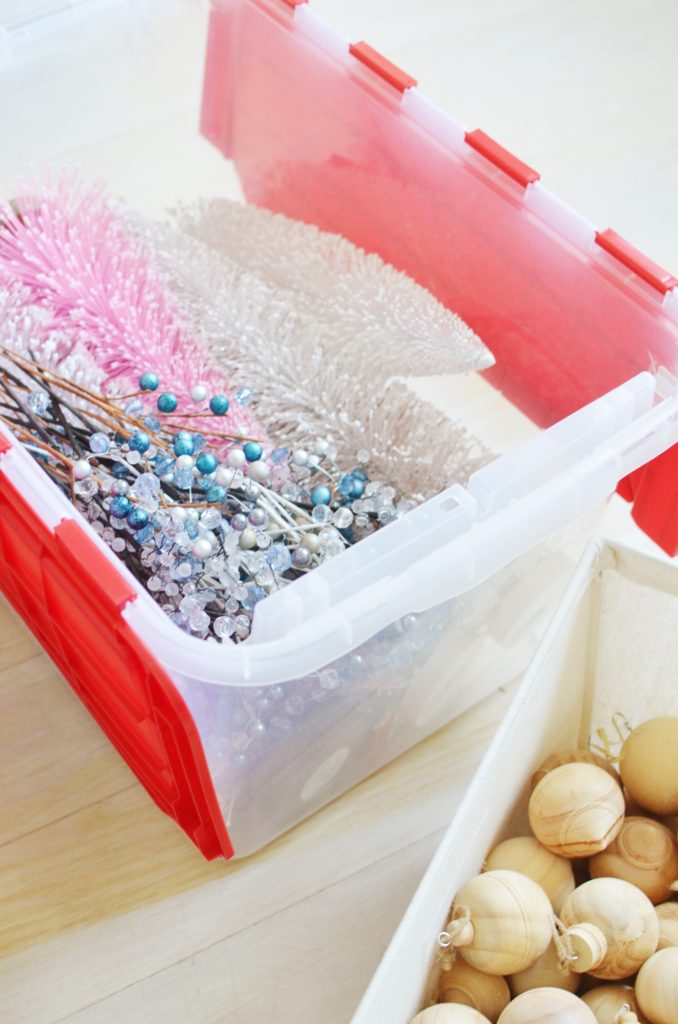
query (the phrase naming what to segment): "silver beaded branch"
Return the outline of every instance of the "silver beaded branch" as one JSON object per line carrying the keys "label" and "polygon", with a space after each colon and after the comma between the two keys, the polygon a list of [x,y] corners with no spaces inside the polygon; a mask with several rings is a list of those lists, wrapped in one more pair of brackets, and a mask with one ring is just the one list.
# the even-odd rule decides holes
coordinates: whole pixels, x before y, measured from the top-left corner
{"label": "silver beaded branch", "polygon": [[393,482],[402,493],[424,498],[454,482],[463,482],[492,456],[462,424],[445,416],[406,387],[404,377],[479,371],[494,363],[492,355],[470,328],[424,289],[373,254],[367,254],[344,239],[260,208],[222,200],[210,200],[176,212],[177,228],[134,222],[134,229],[146,237],[191,330],[198,335],[235,384],[257,385],[257,414],[271,434],[295,445],[312,436],[331,437],[341,460],[351,460],[359,448],[370,451],[372,473]]}

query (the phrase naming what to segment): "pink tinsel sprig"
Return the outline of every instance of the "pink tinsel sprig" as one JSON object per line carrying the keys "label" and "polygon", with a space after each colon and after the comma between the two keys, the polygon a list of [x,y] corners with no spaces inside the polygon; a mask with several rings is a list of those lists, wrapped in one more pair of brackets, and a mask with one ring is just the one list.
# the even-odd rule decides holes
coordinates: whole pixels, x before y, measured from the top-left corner
{"label": "pink tinsel sprig", "polygon": [[[186,328],[159,272],[142,240],[130,230],[125,214],[100,183],[85,184],[71,174],[61,174],[54,184],[28,190],[26,196],[13,203],[0,202],[0,286],[10,288],[19,284],[30,291],[31,301],[48,313],[50,330],[63,332],[72,348],[81,345],[104,372],[104,391],[136,390],[138,377],[145,371],[154,371],[161,380],[161,390],[188,397],[194,384],[205,383],[209,392],[230,394],[228,379],[211,362],[197,340]],[[247,411],[232,403],[226,416],[188,420],[172,419],[173,424],[192,427],[208,435],[211,431],[246,435],[266,441],[265,432]],[[200,412],[189,398],[180,402],[180,412]]]}

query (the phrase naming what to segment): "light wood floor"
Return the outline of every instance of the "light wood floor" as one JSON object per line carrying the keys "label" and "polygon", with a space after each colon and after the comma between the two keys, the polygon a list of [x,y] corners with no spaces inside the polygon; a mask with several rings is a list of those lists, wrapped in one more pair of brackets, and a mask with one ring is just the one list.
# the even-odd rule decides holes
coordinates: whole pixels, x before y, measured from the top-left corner
{"label": "light wood floor", "polygon": [[[500,692],[262,852],[244,862],[206,864],[175,826],[159,813],[22,624],[0,604],[0,1024],[345,1024],[358,1001],[511,695]],[[603,227],[611,225],[674,272],[678,269],[678,128],[673,102],[678,86],[678,7],[673,0],[483,0],[313,0],[313,6],[352,38],[365,38],[417,77],[425,90],[471,127],[481,126],[542,172],[544,181]],[[195,134],[203,26],[201,7],[164,2],[147,42],[138,25],[128,26],[129,49],[124,52],[109,26],[104,47],[90,40],[76,57],[59,54],[19,68],[0,68],[0,185],[11,194],[28,165],[76,160],[85,173],[103,175],[138,208],[155,215],[177,199],[204,194],[238,194],[230,168]],[[487,435],[508,445],[530,433],[525,423],[488,399],[481,389],[468,407]],[[614,501],[604,525],[609,534],[651,548],[630,524],[622,503]],[[428,391],[445,406],[458,398],[446,382],[429,381]]]}

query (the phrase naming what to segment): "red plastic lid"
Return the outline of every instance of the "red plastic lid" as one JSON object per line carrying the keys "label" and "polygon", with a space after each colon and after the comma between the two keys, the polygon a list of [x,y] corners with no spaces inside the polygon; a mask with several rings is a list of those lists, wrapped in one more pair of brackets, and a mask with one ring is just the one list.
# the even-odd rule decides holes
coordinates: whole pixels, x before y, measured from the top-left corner
{"label": "red plastic lid", "polygon": [[[675,279],[611,231],[600,232],[557,200],[540,184],[539,174],[478,129],[469,133],[421,97],[412,78],[364,42],[351,47],[314,16],[311,5],[292,5],[286,0],[213,0],[206,65],[201,131],[236,164],[248,200],[343,235],[409,273],[467,321],[492,348],[498,364],[485,373],[487,379],[541,426],[548,426],[641,371],[663,364],[675,372],[678,365],[678,299]],[[672,493],[678,509],[678,484],[675,480]]]}

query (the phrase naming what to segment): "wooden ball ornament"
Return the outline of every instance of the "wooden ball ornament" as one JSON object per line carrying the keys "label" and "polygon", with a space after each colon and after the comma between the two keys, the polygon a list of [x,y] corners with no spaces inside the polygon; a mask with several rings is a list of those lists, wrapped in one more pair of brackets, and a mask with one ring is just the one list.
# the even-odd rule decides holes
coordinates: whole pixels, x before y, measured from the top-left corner
{"label": "wooden ball ornament", "polygon": [[534,789],[544,776],[554,769],[565,764],[574,763],[587,763],[595,765],[606,771],[619,785],[620,777],[613,765],[602,756],[584,748],[577,748],[549,756],[532,775],[531,782],[531,789]]}
{"label": "wooden ball ornament", "polygon": [[646,961],[639,971],[635,986],[635,994],[642,1013],[650,1024],[675,1024],[678,1020],[678,946],[658,951]]}
{"label": "wooden ball ornament", "polygon": [[484,974],[460,958],[454,962],[449,970],[443,972],[440,979],[439,1002],[444,1003],[461,1004],[471,1007],[495,1024],[502,1011],[509,1002],[511,995],[507,981],[501,976]]}
{"label": "wooden ball ornament", "polygon": [[528,810],[531,828],[539,842],[555,854],[570,858],[591,856],[605,849],[617,835],[623,824],[625,809],[624,798],[620,787],[608,773],[595,765],[580,763],[571,763],[552,769],[536,786],[530,798]]}
{"label": "wooden ball ornament", "polygon": [[574,994],[558,988],[544,987],[531,990],[520,995],[512,1001],[499,1018],[498,1024],[596,1024],[596,1019],[590,1008]]}
{"label": "wooden ball ornament", "polygon": [[470,1007],[463,1005],[446,1003],[428,1007],[416,1015],[410,1024],[490,1024],[489,1019]]}
{"label": "wooden ball ornament", "polygon": [[597,878],[580,885],[563,905],[560,918],[567,930],[563,936],[564,947],[571,947],[576,959],[571,962],[572,970],[578,973],[588,972],[594,977],[609,980],[620,980],[633,974],[656,949],[659,936],[659,925],[655,909],[647,896],[634,886],[620,879]]}
{"label": "wooden ball ornament", "polygon": [[503,869],[516,871],[529,877],[543,889],[549,899],[557,915],[564,901],[576,887],[571,863],[566,858],[560,857],[548,850],[532,836],[520,836],[503,841],[494,847],[486,859],[486,870]]}
{"label": "wooden ball ornament", "polygon": [[663,817],[662,822],[672,833],[675,837],[678,832],[678,815],[672,815]]}
{"label": "wooden ball ornament", "polygon": [[644,1024],[632,985],[612,984],[595,987],[582,996],[583,1001],[593,1011],[597,1024]]}
{"label": "wooden ball ornament", "polygon": [[509,976],[507,980],[513,997],[516,997],[524,992],[537,988],[559,988],[574,993],[579,989],[582,979],[581,975],[572,971],[561,963],[558,951],[552,942],[532,966],[521,972]]}
{"label": "wooden ball ornament", "polygon": [[675,946],[678,947],[678,903],[674,902],[668,902],[656,906],[655,909],[659,923],[659,935],[658,950]]}
{"label": "wooden ball ornament", "polygon": [[529,967],[541,954],[551,941],[554,917],[548,897],[536,883],[522,874],[506,870],[492,870],[476,876],[459,891],[453,903],[450,923],[438,939],[441,946],[457,948],[463,959],[484,973],[495,975],[513,974]]}
{"label": "wooden ball ornament", "polygon": [[661,903],[670,897],[673,885],[678,878],[678,845],[671,832],[661,822],[645,817],[627,817],[618,835],[605,850],[589,859],[589,871],[592,878],[609,877],[621,878],[642,890],[654,904]]}
{"label": "wooden ball ornament", "polygon": [[678,717],[662,717],[648,720],[633,730],[624,742],[620,757],[620,770],[623,783],[632,799],[647,811],[660,816],[678,815]]}

